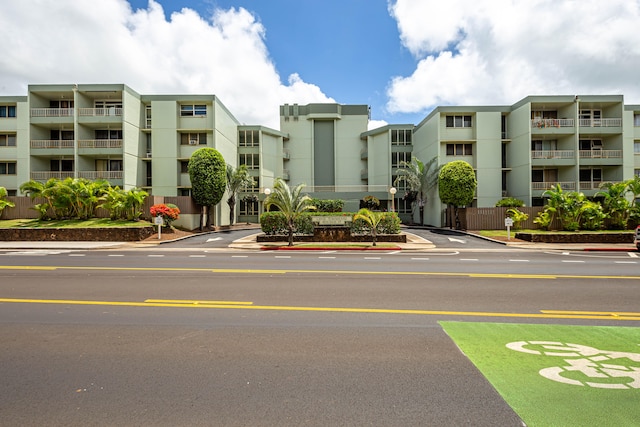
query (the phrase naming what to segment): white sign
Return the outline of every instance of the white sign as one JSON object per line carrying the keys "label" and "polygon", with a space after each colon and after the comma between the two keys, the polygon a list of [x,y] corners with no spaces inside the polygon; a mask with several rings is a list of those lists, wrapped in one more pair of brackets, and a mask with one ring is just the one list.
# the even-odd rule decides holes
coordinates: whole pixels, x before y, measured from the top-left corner
{"label": "white sign", "polygon": [[509,217],[505,218],[505,226],[508,227],[512,227],[513,225],[513,219]]}
{"label": "white sign", "polygon": [[154,219],[154,224],[157,225],[162,225],[164,224],[162,216],[156,216]]}

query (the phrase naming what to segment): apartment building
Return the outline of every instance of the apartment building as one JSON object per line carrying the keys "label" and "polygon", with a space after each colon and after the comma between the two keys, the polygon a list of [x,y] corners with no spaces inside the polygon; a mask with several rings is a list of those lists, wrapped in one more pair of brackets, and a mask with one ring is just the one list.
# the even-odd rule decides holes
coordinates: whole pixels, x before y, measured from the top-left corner
{"label": "apartment building", "polygon": [[[6,187],[11,195],[19,195],[19,185],[29,180],[72,177],[107,180],[126,189],[140,187],[157,196],[189,195],[191,186],[186,166],[193,152],[201,147],[215,147],[234,168],[245,163],[256,183],[238,196],[237,221],[258,221],[265,189],[272,187],[275,179],[281,177],[293,185],[304,182],[310,196],[345,200],[345,210],[357,210],[366,196],[378,197],[382,208],[396,210],[405,221],[411,220],[411,207],[403,198],[407,188],[393,185],[399,163],[417,157],[425,163],[436,156],[439,166],[454,160],[466,160],[475,169],[479,186],[472,206],[489,207],[505,196],[520,198],[528,205],[543,205],[543,192],[556,183],[568,191],[580,191],[592,197],[602,182],[627,180],[640,172],[640,106],[625,105],[622,95],[530,96],[510,106],[437,107],[420,124],[392,124],[368,131],[369,107],[365,105],[315,104],[286,104],[280,106],[280,129],[241,124],[215,95],[141,95],[125,85],[98,84],[94,85],[30,85],[25,97],[0,97],[0,186]],[[427,195],[424,222],[441,226],[443,207],[436,190]],[[215,210],[216,225],[228,222],[228,207],[222,202]]]}

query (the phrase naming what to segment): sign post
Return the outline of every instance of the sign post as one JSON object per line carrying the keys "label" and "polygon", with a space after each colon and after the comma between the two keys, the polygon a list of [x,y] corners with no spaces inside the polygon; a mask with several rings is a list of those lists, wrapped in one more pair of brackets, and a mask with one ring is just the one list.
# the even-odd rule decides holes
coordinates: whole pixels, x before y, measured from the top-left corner
{"label": "sign post", "polygon": [[507,239],[510,240],[510,229],[512,225],[513,227],[513,219],[509,217],[506,217],[505,220],[505,225],[507,229]]}
{"label": "sign post", "polygon": [[163,217],[159,215],[154,218],[154,224],[158,226],[158,239],[161,239],[161,229],[163,225]]}

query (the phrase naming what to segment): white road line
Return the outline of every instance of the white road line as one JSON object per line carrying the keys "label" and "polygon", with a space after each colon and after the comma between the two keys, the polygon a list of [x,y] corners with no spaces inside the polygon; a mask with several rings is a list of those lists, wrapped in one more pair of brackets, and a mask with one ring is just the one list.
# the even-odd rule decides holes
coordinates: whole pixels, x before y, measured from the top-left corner
{"label": "white road line", "polygon": [[479,261],[479,259],[460,259],[460,261]]}
{"label": "white road line", "polygon": [[509,262],[530,262],[530,260],[518,259],[510,259]]}
{"label": "white road line", "polygon": [[150,257],[164,257],[164,255],[156,254],[150,254],[146,256]]}
{"label": "white road line", "polygon": [[634,252],[628,252],[629,257],[634,258],[638,258],[638,254]]}
{"label": "white road line", "polygon": [[400,251],[392,251],[387,254],[396,254],[402,252]]}
{"label": "white road line", "polygon": [[224,239],[221,237],[216,237],[214,238],[210,238],[205,241],[207,242],[209,242],[222,240]]}
{"label": "white road line", "polygon": [[428,260],[431,258],[424,258],[414,257],[416,258],[411,258],[411,260]]}
{"label": "white road line", "polygon": [[68,256],[73,257],[83,257],[87,254],[68,254]]}
{"label": "white road line", "polygon": [[637,262],[635,261],[615,261],[615,263],[620,264],[637,264]]}
{"label": "white road line", "polygon": [[248,258],[248,256],[246,255],[232,255],[232,258]]}
{"label": "white road line", "polygon": [[289,259],[292,257],[290,256],[275,256],[275,258],[280,259]]}
{"label": "white road line", "polygon": [[327,250],[329,251],[324,251],[321,253],[326,254],[336,253],[336,251],[334,250]]}
{"label": "white road line", "polygon": [[337,257],[333,256],[320,256],[317,258],[322,259],[334,259]]}
{"label": "white road line", "polygon": [[563,252],[560,254],[565,255],[570,255],[570,252]]}
{"label": "white road line", "polygon": [[107,256],[112,257],[124,257],[124,254],[110,254]]}
{"label": "white road line", "polygon": [[189,257],[198,258],[204,258],[207,256],[205,255],[189,255]]}
{"label": "white road line", "polygon": [[380,257],[364,257],[364,259],[369,260],[379,260],[382,258]]}
{"label": "white road line", "polygon": [[585,261],[575,260],[563,260],[560,262],[567,263],[585,263]]}

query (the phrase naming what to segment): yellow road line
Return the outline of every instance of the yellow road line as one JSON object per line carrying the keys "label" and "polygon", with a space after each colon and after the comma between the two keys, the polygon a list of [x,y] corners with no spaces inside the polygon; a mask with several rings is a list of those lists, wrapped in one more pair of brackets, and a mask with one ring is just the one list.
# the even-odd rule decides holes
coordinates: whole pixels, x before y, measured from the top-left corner
{"label": "yellow road line", "polygon": [[594,311],[574,311],[552,310],[541,310],[541,313],[550,314],[568,314],[591,315],[609,316],[622,317],[631,316],[633,317],[640,316],[640,312],[616,312],[608,311],[610,312]]}
{"label": "yellow road line", "polygon": [[213,269],[166,267],[107,267],[85,266],[51,266],[47,267],[31,266],[0,266],[0,270],[84,270],[107,271],[131,271],[154,272],[184,272],[230,274],[320,274],[369,275],[417,276],[469,277],[474,278],[521,279],[597,279],[640,280],[640,276],[589,275],[551,275],[529,274],[494,273],[432,272],[391,271],[327,270],[311,270],[307,269],[295,270],[251,269]]}
{"label": "yellow road line", "polygon": [[175,300],[153,299],[148,299],[143,302],[148,303],[159,303],[182,304],[192,304],[196,305],[200,304],[211,305],[221,305],[219,304],[228,305],[252,305],[254,302],[238,301],[217,301],[195,300]]}
{"label": "yellow road line", "polygon": [[69,300],[31,299],[22,299],[0,298],[0,303],[20,303],[43,304],[78,305],[113,306],[148,307],[198,308],[250,310],[289,311],[312,312],[353,313],[378,314],[425,315],[480,317],[529,318],[560,319],[583,319],[640,321],[640,316],[620,316],[559,313],[555,314],[549,313],[512,313],[490,312],[451,311],[400,309],[329,307],[281,306],[264,305],[266,306],[227,304],[193,304],[161,302],[109,301]]}

